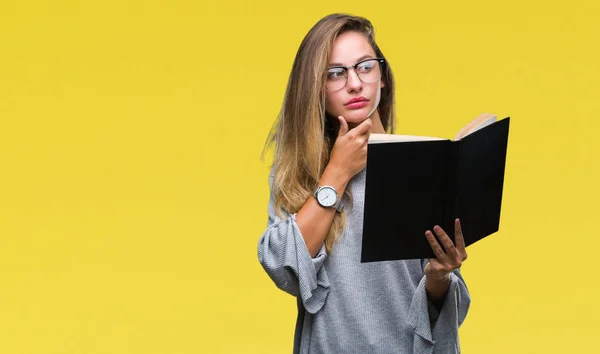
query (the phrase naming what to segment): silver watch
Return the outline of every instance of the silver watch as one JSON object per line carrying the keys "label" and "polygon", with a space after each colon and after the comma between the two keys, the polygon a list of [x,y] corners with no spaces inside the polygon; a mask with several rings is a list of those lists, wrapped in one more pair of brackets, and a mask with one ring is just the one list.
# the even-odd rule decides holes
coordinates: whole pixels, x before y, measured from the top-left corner
{"label": "silver watch", "polygon": [[338,197],[337,192],[334,187],[330,186],[319,186],[313,194],[317,201],[320,205],[326,208],[334,208],[340,213],[343,209],[342,199]]}

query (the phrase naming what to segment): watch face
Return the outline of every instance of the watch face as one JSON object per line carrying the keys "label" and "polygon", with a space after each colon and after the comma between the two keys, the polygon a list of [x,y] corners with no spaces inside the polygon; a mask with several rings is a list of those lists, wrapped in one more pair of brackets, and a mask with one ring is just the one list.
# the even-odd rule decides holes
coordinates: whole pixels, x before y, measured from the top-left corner
{"label": "watch face", "polygon": [[324,188],[320,189],[317,195],[318,202],[322,205],[326,207],[331,207],[336,204],[337,199],[337,195],[334,189],[333,189],[329,187],[322,187]]}

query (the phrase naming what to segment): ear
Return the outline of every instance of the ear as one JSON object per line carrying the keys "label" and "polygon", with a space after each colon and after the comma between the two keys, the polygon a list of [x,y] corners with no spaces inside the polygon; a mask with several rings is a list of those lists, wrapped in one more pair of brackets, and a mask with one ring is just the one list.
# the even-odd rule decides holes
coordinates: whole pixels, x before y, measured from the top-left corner
{"label": "ear", "polygon": [[385,84],[383,80],[381,80],[380,88],[384,88],[385,86]]}

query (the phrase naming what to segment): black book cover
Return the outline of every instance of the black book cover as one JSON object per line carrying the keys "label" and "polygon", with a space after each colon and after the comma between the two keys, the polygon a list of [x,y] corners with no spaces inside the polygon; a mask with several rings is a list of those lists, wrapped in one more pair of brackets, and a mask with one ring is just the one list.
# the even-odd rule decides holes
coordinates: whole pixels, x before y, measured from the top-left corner
{"label": "black book cover", "polygon": [[497,231],[499,226],[509,126],[510,118],[505,118],[470,134],[458,141],[446,140],[407,142],[382,142],[368,145],[361,262],[430,258],[435,257],[425,236],[425,230],[433,230],[433,225],[440,225],[454,242],[454,218],[460,218],[465,242],[467,246]]}

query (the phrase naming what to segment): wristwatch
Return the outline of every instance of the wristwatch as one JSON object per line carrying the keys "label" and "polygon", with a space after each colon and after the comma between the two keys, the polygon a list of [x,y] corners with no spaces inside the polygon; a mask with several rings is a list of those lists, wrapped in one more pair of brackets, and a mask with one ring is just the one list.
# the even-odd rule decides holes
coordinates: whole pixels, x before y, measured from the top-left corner
{"label": "wristwatch", "polygon": [[334,187],[330,186],[319,186],[313,194],[317,201],[320,205],[326,208],[334,208],[337,212],[341,212],[343,209],[342,199],[338,197],[337,192]]}

